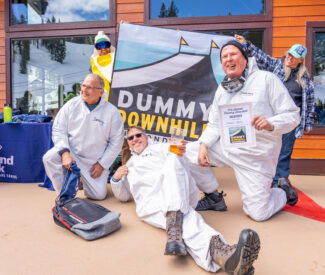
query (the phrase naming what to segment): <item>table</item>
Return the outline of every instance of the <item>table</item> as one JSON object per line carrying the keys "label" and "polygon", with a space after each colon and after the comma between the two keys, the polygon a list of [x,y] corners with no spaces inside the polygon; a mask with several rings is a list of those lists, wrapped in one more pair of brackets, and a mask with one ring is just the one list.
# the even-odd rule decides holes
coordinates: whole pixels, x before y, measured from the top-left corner
{"label": "table", "polygon": [[0,182],[31,183],[40,182],[44,182],[43,186],[51,189],[52,185],[48,178],[47,179],[42,161],[43,155],[54,145],[51,139],[52,129],[52,123],[0,123]]}

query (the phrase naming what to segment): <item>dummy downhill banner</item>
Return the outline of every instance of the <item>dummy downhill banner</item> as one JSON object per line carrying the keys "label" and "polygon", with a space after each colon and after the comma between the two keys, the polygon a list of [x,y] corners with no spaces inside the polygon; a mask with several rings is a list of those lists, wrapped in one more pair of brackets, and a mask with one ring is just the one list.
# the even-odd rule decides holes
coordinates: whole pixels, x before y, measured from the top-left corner
{"label": "dummy downhill banner", "polygon": [[220,61],[220,49],[225,42],[229,41],[232,37],[193,32],[176,30],[124,23],[120,25],[117,45],[117,49],[109,101],[120,109],[126,127],[134,125],[142,126],[155,141],[165,142],[170,135],[170,127],[180,127],[186,130],[185,139],[194,141],[199,138],[206,126],[209,111],[217,88],[224,76]]}

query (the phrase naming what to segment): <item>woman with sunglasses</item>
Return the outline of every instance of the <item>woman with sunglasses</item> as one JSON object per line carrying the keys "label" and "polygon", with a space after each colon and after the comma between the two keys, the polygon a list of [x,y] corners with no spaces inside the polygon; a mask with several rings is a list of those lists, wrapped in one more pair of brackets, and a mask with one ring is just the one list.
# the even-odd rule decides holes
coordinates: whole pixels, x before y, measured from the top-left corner
{"label": "woman with sunglasses", "polygon": [[108,98],[113,69],[115,53],[115,48],[111,44],[109,37],[102,31],[99,31],[95,38],[94,45],[95,49],[90,61],[91,63],[91,72],[100,76],[104,79],[105,85],[105,90],[107,94],[107,98]]}

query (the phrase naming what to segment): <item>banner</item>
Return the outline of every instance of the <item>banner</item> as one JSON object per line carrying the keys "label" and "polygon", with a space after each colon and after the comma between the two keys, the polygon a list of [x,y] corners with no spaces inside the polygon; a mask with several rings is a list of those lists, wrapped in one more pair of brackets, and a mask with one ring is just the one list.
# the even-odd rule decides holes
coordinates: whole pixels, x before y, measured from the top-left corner
{"label": "banner", "polygon": [[218,85],[224,77],[220,59],[220,47],[232,38],[228,36],[215,35],[204,33],[184,31],[124,23],[120,24],[115,62],[109,99],[111,103],[118,107],[122,115],[125,127],[136,125],[141,126],[156,141],[165,142],[170,135],[170,128],[175,127],[183,128],[185,132],[185,139],[190,141],[197,140],[204,130],[208,119],[208,114]]}

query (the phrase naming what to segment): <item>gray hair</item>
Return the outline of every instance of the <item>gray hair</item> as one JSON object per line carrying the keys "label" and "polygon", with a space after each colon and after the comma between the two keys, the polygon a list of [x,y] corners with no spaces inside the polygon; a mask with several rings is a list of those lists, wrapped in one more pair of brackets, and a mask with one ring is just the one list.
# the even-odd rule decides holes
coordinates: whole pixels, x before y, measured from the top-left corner
{"label": "gray hair", "polygon": [[144,134],[146,134],[145,128],[144,130],[142,127],[135,125],[134,126],[130,126],[127,128],[127,132],[128,134],[130,130],[134,129],[138,129],[139,130]]}
{"label": "gray hair", "polygon": [[[297,75],[297,80],[299,84],[302,88],[303,89],[305,88],[305,84],[302,78],[304,74],[308,74],[306,75],[309,76],[308,71],[306,67],[303,63],[300,63],[298,71],[296,77]],[[283,68],[285,73],[285,77],[284,81],[287,81],[290,76],[292,69],[289,67],[285,65],[285,61],[283,64]]]}
{"label": "gray hair", "polygon": [[88,77],[96,79],[98,83],[99,87],[99,88],[104,89],[105,85],[105,83],[102,77],[96,74],[89,74],[85,77],[88,78]]}

